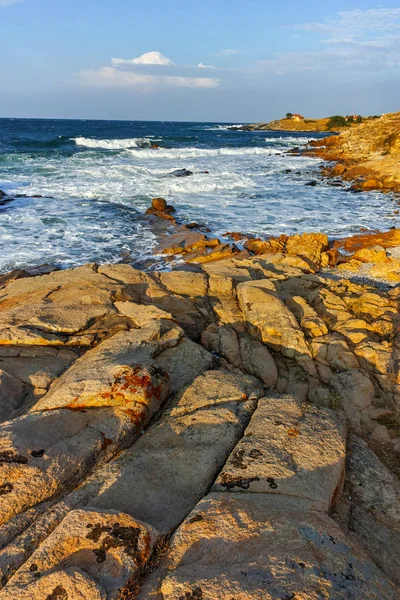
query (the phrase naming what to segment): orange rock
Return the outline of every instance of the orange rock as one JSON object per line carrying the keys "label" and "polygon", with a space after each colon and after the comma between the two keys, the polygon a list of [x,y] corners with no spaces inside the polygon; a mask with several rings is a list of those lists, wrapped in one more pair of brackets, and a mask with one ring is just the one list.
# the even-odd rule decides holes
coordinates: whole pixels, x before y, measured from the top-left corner
{"label": "orange rock", "polygon": [[377,231],[359,234],[345,239],[335,241],[333,248],[352,253],[360,249],[376,246],[381,246],[384,248],[388,248],[400,246],[400,229],[395,229],[385,232]]}

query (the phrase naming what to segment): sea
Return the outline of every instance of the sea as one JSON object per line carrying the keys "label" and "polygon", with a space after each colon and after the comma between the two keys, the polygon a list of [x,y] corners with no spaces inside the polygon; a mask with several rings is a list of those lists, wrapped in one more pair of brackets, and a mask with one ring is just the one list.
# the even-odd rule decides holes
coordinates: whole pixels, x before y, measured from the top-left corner
{"label": "sea", "polygon": [[[21,119],[0,119],[0,188],[14,200],[0,202],[0,272],[49,263],[64,268],[89,262],[117,262],[128,259],[133,262],[151,255],[157,241],[150,227],[140,216],[154,197],[162,197],[177,208],[179,219],[207,225],[215,235],[235,231],[264,237],[322,230],[332,238],[340,238],[367,229],[387,229],[398,224],[398,200],[393,196],[372,192],[354,194],[320,176],[321,160],[287,152],[295,148],[304,148],[309,141],[326,135],[294,132],[244,131],[237,128],[231,129],[232,123]],[[177,176],[176,170],[190,171],[189,176]],[[306,185],[315,180],[317,185]]]}

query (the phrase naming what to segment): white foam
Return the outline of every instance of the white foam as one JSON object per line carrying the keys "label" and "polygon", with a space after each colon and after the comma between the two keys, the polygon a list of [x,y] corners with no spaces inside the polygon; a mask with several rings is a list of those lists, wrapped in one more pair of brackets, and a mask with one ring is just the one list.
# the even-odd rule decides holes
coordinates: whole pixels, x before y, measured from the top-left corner
{"label": "white foam", "polygon": [[156,140],[150,139],[152,136],[143,138],[119,139],[95,139],[82,137],[72,138],[71,141],[75,141],[76,145],[91,148],[108,149],[112,150],[125,149],[140,147],[143,145],[150,145]]}
{"label": "white foam", "polygon": [[186,148],[175,148],[167,149],[163,148],[155,149],[129,149],[130,156],[140,159],[155,159],[159,158],[182,159],[204,157],[243,156],[268,155],[280,153],[280,150],[272,148],[257,147],[251,148],[233,148],[225,147],[217,149],[206,149],[191,147]]}

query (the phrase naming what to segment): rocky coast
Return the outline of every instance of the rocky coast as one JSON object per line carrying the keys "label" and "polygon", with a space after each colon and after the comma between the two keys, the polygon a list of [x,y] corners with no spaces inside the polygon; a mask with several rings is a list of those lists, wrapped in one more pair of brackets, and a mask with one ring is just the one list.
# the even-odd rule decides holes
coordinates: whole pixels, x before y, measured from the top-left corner
{"label": "rocky coast", "polygon": [[354,128],[344,131],[341,135],[311,142],[309,154],[337,163],[334,167],[326,168],[323,173],[330,177],[339,177],[352,182],[354,190],[377,190],[395,192],[400,192],[400,171],[399,167],[400,145],[400,113],[386,114],[378,119],[371,120],[361,124]]}
{"label": "rocky coast", "polygon": [[0,600],[323,600],[398,600],[400,596],[399,556],[400,552],[400,287],[400,230],[354,237],[335,243],[319,232],[262,241],[232,232],[222,241],[194,224],[179,224],[172,208],[159,198],[147,212],[160,239],[157,251],[171,260],[169,271],[144,271],[127,264],[95,264],[38,275],[19,270],[2,277],[0,284],[0,582]]}

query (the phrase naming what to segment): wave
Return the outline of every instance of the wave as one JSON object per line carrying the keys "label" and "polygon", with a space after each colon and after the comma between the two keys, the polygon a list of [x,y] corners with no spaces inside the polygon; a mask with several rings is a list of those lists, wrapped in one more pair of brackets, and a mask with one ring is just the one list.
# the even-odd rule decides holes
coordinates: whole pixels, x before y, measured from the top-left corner
{"label": "wave", "polygon": [[140,147],[144,145],[148,146],[159,140],[151,139],[152,136],[142,138],[120,139],[97,139],[81,137],[71,138],[71,141],[74,141],[77,146],[81,146],[89,148],[94,148],[116,150],[121,150]]}
{"label": "wave", "polygon": [[292,145],[293,143],[296,144],[305,144],[310,140],[316,140],[317,138],[310,136],[306,136],[300,135],[302,136],[291,136],[283,137],[285,136],[273,137],[268,137],[264,138],[264,141],[267,142],[274,143],[272,142],[282,143],[286,143]]}
{"label": "wave", "polygon": [[217,149],[212,149],[188,147],[189,148],[177,148],[167,149],[163,148],[157,149],[129,149],[129,153],[134,157],[145,159],[164,158],[181,159],[201,157],[235,156],[244,155],[252,156],[257,155],[267,155],[280,153],[280,150],[269,148],[258,147],[250,148],[231,148],[225,147]]}

